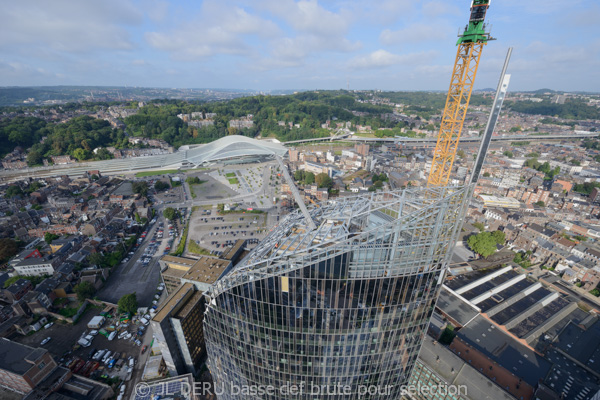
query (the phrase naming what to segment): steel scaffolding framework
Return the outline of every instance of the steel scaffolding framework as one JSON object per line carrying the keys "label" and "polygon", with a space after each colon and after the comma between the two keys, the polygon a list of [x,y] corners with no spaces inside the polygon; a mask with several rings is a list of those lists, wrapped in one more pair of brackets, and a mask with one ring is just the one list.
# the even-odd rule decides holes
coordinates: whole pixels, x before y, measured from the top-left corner
{"label": "steel scaffolding framework", "polygon": [[[337,199],[308,210],[317,229],[308,229],[305,215],[299,210],[289,215],[239,264],[206,292],[208,306],[205,316],[204,327],[210,369],[217,387],[224,391],[220,399],[294,398],[361,399],[361,387],[376,386],[380,394],[369,398],[400,399],[400,387],[407,382],[419,352],[461,224],[473,186],[417,188]],[[235,393],[232,388],[248,385],[268,386],[275,388],[292,385],[305,387],[343,385],[347,391],[342,394],[332,392],[315,394],[306,391],[296,395]]]}

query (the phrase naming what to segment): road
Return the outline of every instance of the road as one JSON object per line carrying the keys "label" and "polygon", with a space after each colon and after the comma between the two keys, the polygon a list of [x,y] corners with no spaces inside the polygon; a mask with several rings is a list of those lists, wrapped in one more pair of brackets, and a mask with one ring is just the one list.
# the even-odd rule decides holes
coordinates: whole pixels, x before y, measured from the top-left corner
{"label": "road", "polygon": [[158,260],[163,253],[168,237],[163,240],[151,261],[146,267],[141,262],[137,262],[143,255],[144,251],[149,244],[161,221],[166,224],[162,216],[162,212],[158,211],[158,221],[149,229],[145,239],[127,263],[121,263],[114,269],[102,288],[97,295],[99,299],[116,304],[123,295],[136,292],[138,303],[140,307],[147,307],[152,305],[152,300],[159,282],[160,274],[160,269]]}

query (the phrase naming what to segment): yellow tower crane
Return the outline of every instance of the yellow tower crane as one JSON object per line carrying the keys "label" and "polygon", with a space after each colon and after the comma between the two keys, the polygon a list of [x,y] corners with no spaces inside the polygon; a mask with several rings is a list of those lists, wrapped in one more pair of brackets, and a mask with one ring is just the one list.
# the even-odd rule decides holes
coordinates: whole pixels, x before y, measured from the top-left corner
{"label": "yellow tower crane", "polygon": [[456,154],[479,63],[483,47],[491,38],[489,32],[485,31],[486,27],[484,22],[486,13],[492,0],[473,0],[471,4],[471,13],[469,22],[463,34],[459,36],[457,53],[441,124],[427,186],[447,186]]}

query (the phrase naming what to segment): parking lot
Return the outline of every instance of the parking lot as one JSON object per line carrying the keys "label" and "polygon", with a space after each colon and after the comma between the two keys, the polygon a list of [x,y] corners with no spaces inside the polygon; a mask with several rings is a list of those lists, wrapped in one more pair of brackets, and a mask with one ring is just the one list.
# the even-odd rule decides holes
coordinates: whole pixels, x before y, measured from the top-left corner
{"label": "parking lot", "polygon": [[239,239],[244,239],[248,240],[248,248],[254,247],[261,239],[265,237],[268,231],[267,224],[267,214],[239,213],[219,215],[216,208],[208,208],[204,207],[200,210],[196,211],[192,214],[189,233],[189,240],[194,241],[202,247],[218,255],[228,246],[232,245]]}
{"label": "parking lot", "polygon": [[196,200],[201,201],[207,200],[212,201],[221,200],[225,200],[238,194],[238,193],[231,188],[228,184],[225,184],[214,178],[212,173],[201,173],[197,174],[191,174],[190,177],[197,177],[205,183],[200,184],[188,185],[189,189],[194,192]]}
{"label": "parking lot", "polygon": [[[144,365],[150,352],[149,345],[153,339],[150,325],[145,326],[137,319],[121,323],[119,316],[112,312],[112,318],[107,318],[102,327],[108,334],[112,326],[119,333],[128,331],[133,339],[118,338],[118,333],[111,341],[101,333],[95,333],[90,347],[84,347],[76,343],[82,336],[92,333],[93,329],[88,328],[88,324],[92,318],[99,315],[103,311],[96,307],[90,307],[78,322],[74,326],[60,321],[55,321],[51,327],[43,329],[28,336],[17,335],[11,339],[33,347],[41,347],[47,349],[58,363],[81,375],[97,379],[104,375],[110,378],[117,377],[123,380],[133,379],[135,383],[142,374]],[[92,353],[101,350],[110,351],[112,356],[118,353],[123,365],[118,368],[119,361],[115,359],[112,368],[108,368],[109,362],[103,363],[101,359],[95,360],[91,358]],[[128,371],[128,357],[132,357],[134,366]],[[146,327],[142,336],[137,335],[141,326]],[[43,345],[40,344],[49,336],[49,341]],[[142,354],[143,346],[147,346],[146,351]],[[139,346],[134,340],[139,339]]]}

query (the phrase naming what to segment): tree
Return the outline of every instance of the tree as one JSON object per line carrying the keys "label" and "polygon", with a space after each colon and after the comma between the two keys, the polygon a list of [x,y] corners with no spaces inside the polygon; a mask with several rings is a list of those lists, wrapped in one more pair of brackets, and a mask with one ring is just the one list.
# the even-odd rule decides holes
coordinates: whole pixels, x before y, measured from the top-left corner
{"label": "tree", "polygon": [[539,201],[535,203],[534,204],[540,207],[545,207],[545,202],[543,201]]}
{"label": "tree", "polygon": [[163,216],[169,220],[172,221],[176,220],[179,216],[179,211],[176,210],[176,209],[169,207],[164,210],[163,211]]}
{"label": "tree", "polygon": [[46,232],[44,236],[44,241],[45,239],[46,243],[51,244],[54,240],[59,238],[59,236],[50,232]]}
{"label": "tree", "polygon": [[11,185],[6,189],[5,196],[5,197],[10,198],[18,196],[23,194],[22,189],[17,185]]}
{"label": "tree", "polygon": [[103,267],[105,263],[104,256],[100,253],[91,253],[88,257],[88,261],[90,265],[96,265],[100,267]]}
{"label": "tree", "polygon": [[199,177],[195,176],[197,177],[188,177],[186,180],[187,183],[191,185],[192,184],[200,184],[204,182],[200,180]]}
{"label": "tree", "polygon": [[514,156],[514,154],[510,151],[504,151],[504,153],[503,153],[506,157],[511,158],[515,157]]}
{"label": "tree", "polygon": [[464,150],[460,149],[457,151],[457,155],[462,159],[464,159],[465,155],[465,154]]}
{"label": "tree", "polygon": [[333,185],[333,181],[329,176],[328,174],[324,173],[318,173],[320,174],[316,175],[315,180],[319,188],[325,188],[330,189]]}
{"label": "tree", "polygon": [[43,160],[43,156],[41,152],[36,150],[31,150],[27,156],[27,162],[29,166],[33,166],[37,165],[42,164]]}
{"label": "tree", "polygon": [[139,181],[137,182],[133,182],[132,185],[132,189],[134,193],[140,194],[145,197],[147,195],[148,187],[148,183],[145,181]]}
{"label": "tree", "polygon": [[82,302],[86,299],[90,298],[95,294],[96,290],[95,288],[90,282],[86,281],[82,281],[82,282],[78,284],[73,287],[73,290],[77,295],[79,301]]}
{"label": "tree", "polygon": [[19,252],[19,245],[15,240],[8,238],[2,238],[0,241],[0,263],[3,263],[7,261]]}
{"label": "tree", "polygon": [[170,186],[168,183],[158,180],[154,185],[155,190],[160,191],[170,188]]}
{"label": "tree", "polygon": [[488,172],[484,172],[483,176],[485,177],[489,177],[492,175]]}
{"label": "tree", "polygon": [[480,232],[483,232],[485,229],[485,227],[483,223],[479,222],[476,222],[472,224],[474,227],[478,228]]}
{"label": "tree", "polygon": [[87,160],[85,159],[89,158],[89,152],[86,150],[82,148],[76,148],[73,152],[73,156],[80,161]]}
{"label": "tree", "polygon": [[497,230],[493,232],[491,232],[492,237],[493,237],[497,244],[502,245],[504,245],[506,240],[506,236],[504,232]]}
{"label": "tree", "polygon": [[388,181],[388,176],[384,173],[380,174],[373,174],[372,179],[373,182],[378,181],[380,181],[384,182]]}
{"label": "tree", "polygon": [[126,313],[135,314],[137,311],[138,305],[136,293],[127,294],[121,297],[118,302],[118,311],[121,313]]}
{"label": "tree", "polygon": [[305,173],[304,180],[306,184],[310,185],[314,183],[315,183],[315,177],[314,173],[310,172],[306,172],[308,173]]}
{"label": "tree", "polygon": [[485,258],[495,253],[497,249],[496,248],[497,243],[494,237],[488,232],[482,232],[478,234],[473,235],[468,238],[467,243],[472,250],[476,253],[480,255]]}
{"label": "tree", "polygon": [[302,170],[298,170],[294,172],[294,179],[297,181],[303,181],[304,179],[304,171]]}
{"label": "tree", "polygon": [[113,154],[109,152],[106,148],[100,148],[95,154],[95,158],[101,160],[108,160],[113,158]]}
{"label": "tree", "polygon": [[521,253],[516,253],[513,259],[513,262],[517,264],[519,264],[523,261],[523,257]]}

